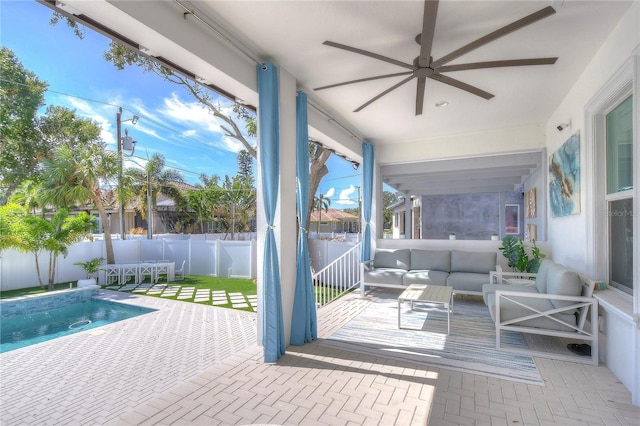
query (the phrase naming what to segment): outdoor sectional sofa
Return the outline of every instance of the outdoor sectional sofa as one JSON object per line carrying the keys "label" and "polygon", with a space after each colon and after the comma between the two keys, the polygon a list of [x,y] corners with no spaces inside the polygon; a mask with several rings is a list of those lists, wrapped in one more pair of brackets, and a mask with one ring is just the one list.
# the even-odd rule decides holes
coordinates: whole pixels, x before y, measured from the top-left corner
{"label": "outdoor sectional sofa", "polygon": [[482,294],[482,286],[490,282],[490,272],[496,269],[497,252],[479,252],[451,250],[393,249],[376,249],[373,259],[362,263],[361,278],[361,294],[364,295],[366,286],[401,288],[405,288],[412,284],[451,286],[455,294]]}
{"label": "outdoor sectional sofa", "polygon": [[[483,285],[483,298],[496,325],[496,347],[501,348],[503,331],[542,335],[585,341],[591,344],[591,356],[583,361],[598,365],[598,307],[597,300],[592,296],[595,285],[594,281],[546,258],[541,264],[536,274],[501,272],[491,274],[493,282],[497,277],[500,282]],[[534,353],[540,356],[576,361],[575,357],[560,352],[555,353],[543,352]],[[509,278],[515,276],[519,285],[509,284]],[[510,348],[503,348],[531,354],[533,351]],[[529,284],[521,285],[528,281],[522,277],[534,279]]]}

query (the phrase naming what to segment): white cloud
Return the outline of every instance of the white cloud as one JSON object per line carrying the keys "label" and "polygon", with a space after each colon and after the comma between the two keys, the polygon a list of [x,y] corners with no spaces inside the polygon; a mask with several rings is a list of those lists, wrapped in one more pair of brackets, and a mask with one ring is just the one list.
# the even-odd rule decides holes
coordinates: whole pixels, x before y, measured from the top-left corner
{"label": "white cloud", "polygon": [[331,187],[333,188],[329,188],[329,190],[325,193],[324,197],[327,198],[331,198],[335,193],[335,188]]}
{"label": "white cloud", "polygon": [[167,118],[180,123],[191,123],[210,132],[222,133],[217,119],[197,101],[190,102],[186,102],[180,99],[176,93],[172,93],[171,97],[165,98],[163,107],[158,111]]}
{"label": "white cloud", "polygon": [[191,129],[193,130],[187,130],[183,132],[182,131],[182,136],[189,137],[194,136],[197,132],[198,131]]}
{"label": "white cloud", "polygon": [[338,201],[337,199],[336,204],[345,205],[356,205],[358,201],[354,201],[351,196],[355,193],[356,189],[354,185],[350,185],[349,188],[340,191],[340,195]]}
{"label": "white cloud", "polygon": [[67,102],[69,103],[70,107],[76,110],[76,115],[80,117],[88,118],[96,122],[99,126],[101,130],[100,135],[101,139],[106,143],[115,146],[116,138],[114,134],[116,132],[112,128],[113,122],[109,119],[104,111],[98,111],[86,101],[73,97],[67,97]]}

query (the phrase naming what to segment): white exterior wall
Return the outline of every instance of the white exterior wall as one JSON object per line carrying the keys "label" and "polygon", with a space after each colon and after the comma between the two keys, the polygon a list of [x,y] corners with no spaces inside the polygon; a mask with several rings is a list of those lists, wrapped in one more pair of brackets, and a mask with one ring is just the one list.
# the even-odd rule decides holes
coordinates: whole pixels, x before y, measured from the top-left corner
{"label": "white exterior wall", "polygon": [[[635,61],[636,84],[640,79],[638,66],[640,51],[640,2],[635,2],[622,19],[546,124],[547,154],[553,154],[574,132],[580,132],[581,146],[581,214],[555,218],[550,217],[548,206],[546,211],[547,219],[548,239],[554,254],[554,260],[595,279],[603,279],[597,264],[605,261],[602,255],[595,252],[596,239],[595,208],[595,165],[605,160],[593,156],[594,149],[593,130],[587,127],[587,106],[623,66]],[[640,294],[638,290],[638,251],[640,228],[638,170],[640,152],[638,136],[640,123],[638,110],[640,91],[637,84],[634,89],[635,120],[634,125],[635,138],[634,165],[635,173],[634,198],[634,246],[635,254],[634,271],[635,295],[631,297],[613,288],[595,296],[600,299],[600,358],[620,379],[632,393],[632,400],[635,405],[640,405]],[[562,132],[555,131],[556,125],[570,121],[572,127]]]}
{"label": "white exterior wall", "polygon": [[[549,240],[554,246],[554,252],[558,256],[556,260],[588,275],[589,269],[585,248],[587,244],[586,233],[586,213],[591,195],[586,193],[586,182],[591,178],[593,172],[586,163],[585,146],[585,107],[589,101],[605,84],[620,67],[631,57],[632,53],[640,44],[640,6],[637,1],[624,17],[594,58],[555,112],[551,116],[546,125],[547,145],[547,154],[551,155],[576,131],[580,131],[581,141],[581,213],[559,218],[551,218],[547,208]],[[555,128],[560,123],[566,123],[571,121],[571,128],[559,133]]]}

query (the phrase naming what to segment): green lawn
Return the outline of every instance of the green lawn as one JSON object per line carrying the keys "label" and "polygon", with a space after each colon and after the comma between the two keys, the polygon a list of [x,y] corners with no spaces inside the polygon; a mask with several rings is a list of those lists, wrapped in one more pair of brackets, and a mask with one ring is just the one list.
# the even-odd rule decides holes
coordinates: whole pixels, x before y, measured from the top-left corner
{"label": "green lawn", "polygon": [[[195,289],[223,290],[229,293],[241,293],[245,296],[257,294],[257,288],[251,279],[237,279],[202,276],[185,276],[185,280],[172,282],[168,285],[179,285],[185,287],[195,287]],[[48,290],[37,287],[5,291],[0,292],[0,299],[43,293]],[[69,289],[69,283],[61,283],[54,286],[56,290]],[[232,308],[231,303],[224,305],[215,305],[221,307]],[[177,300],[177,295],[170,297],[163,297],[163,299],[170,299]],[[180,299],[180,301],[189,302],[194,302],[193,298],[189,299]],[[236,308],[239,310],[244,310],[252,312],[253,310],[250,308]],[[156,295],[148,295],[144,294],[144,296],[155,297],[161,297]],[[210,300],[208,303],[202,301],[202,304],[211,304]]]}
{"label": "green lawn", "polygon": [[[251,279],[222,278],[218,277],[199,276],[185,276],[185,280],[172,282],[168,285],[179,285],[185,287],[195,287],[195,289],[223,290],[229,293],[241,293],[245,296],[253,295],[257,295],[257,287]],[[43,293],[48,290],[37,287],[30,288],[4,291],[0,292],[0,299]],[[335,289],[329,287],[317,286],[315,288],[317,298],[322,299],[321,295],[336,297]],[[233,308],[230,303],[225,305],[215,305],[221,307],[242,310],[253,312],[252,307],[244,308]],[[55,290],[69,289],[69,282],[54,285]],[[189,299],[180,299],[180,301],[195,303],[193,298]],[[178,300],[177,295],[169,297],[162,297],[164,299],[169,299]],[[140,294],[149,297],[160,297],[159,295],[154,295]],[[197,302],[201,304],[211,304],[211,301],[207,302]]]}

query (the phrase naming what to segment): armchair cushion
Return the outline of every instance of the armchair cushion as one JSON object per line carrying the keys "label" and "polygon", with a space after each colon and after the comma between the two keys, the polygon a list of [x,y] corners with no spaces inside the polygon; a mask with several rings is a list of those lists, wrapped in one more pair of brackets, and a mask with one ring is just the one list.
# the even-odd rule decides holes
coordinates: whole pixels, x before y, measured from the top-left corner
{"label": "armchair cushion", "polygon": [[549,267],[555,263],[548,259],[543,259],[539,267],[535,280],[535,287],[539,293],[547,293],[547,276]]}
{"label": "armchair cushion", "polygon": [[[579,275],[575,272],[561,265],[555,264],[550,266],[547,275],[547,294],[551,294],[567,296],[581,296],[582,290],[582,284]],[[575,303],[571,301],[551,299],[551,302],[555,308],[561,308],[569,306]]]}
{"label": "armchair cushion", "polygon": [[532,286],[520,286],[504,284],[484,284],[482,287],[483,298],[485,305],[488,306],[488,302],[491,297],[494,297],[496,291],[501,290],[516,291],[526,293],[537,293],[536,287]]}

